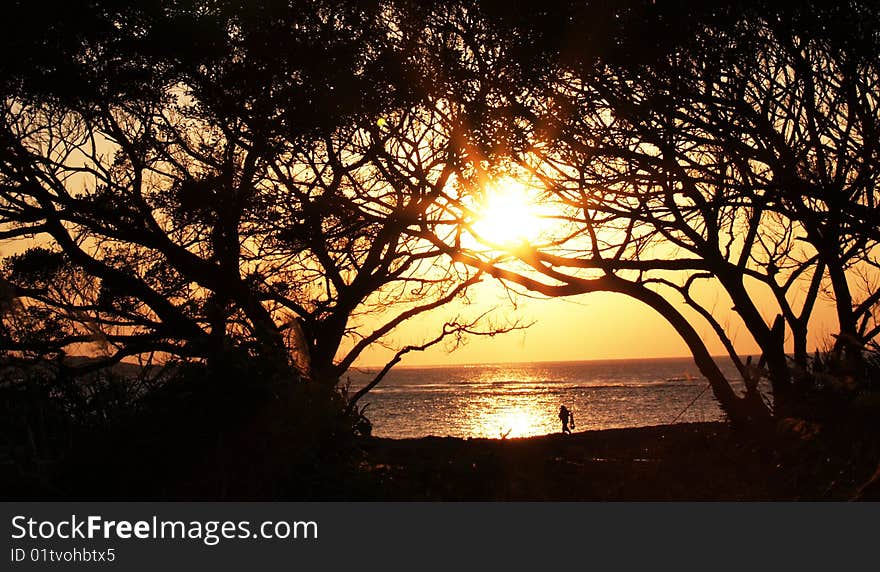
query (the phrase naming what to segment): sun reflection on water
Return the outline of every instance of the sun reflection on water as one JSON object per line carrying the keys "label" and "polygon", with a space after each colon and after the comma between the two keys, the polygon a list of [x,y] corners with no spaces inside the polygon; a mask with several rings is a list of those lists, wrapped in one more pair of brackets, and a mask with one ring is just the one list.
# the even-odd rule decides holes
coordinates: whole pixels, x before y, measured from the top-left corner
{"label": "sun reflection on water", "polygon": [[[438,368],[411,368],[393,372],[383,384],[368,396],[369,415],[376,437],[411,438],[430,435],[481,438],[515,438],[560,433],[561,424],[557,416],[561,403],[574,413],[577,431],[664,424],[676,419],[683,421],[713,421],[721,418],[721,411],[701,380],[688,377],[699,375],[690,359],[593,362],[547,364],[492,364]],[[735,367],[730,363],[730,376],[736,376]]]}
{"label": "sun reflection on water", "polygon": [[553,432],[556,428],[553,422],[555,401],[547,396],[523,394],[509,394],[501,398],[490,398],[474,400],[469,404],[465,417],[469,434],[480,437],[499,438],[514,438],[541,435]]}

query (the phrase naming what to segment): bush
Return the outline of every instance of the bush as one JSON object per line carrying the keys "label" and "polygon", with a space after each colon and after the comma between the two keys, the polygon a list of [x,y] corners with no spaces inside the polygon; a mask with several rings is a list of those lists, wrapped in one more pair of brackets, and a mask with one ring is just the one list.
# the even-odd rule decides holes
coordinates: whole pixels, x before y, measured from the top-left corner
{"label": "bush", "polygon": [[3,414],[2,483],[10,498],[45,498],[298,499],[338,497],[356,461],[355,425],[360,421],[358,413],[348,413],[344,396],[330,386],[288,379],[286,383],[266,375],[265,365],[250,359],[226,365],[222,376],[198,364],[175,364],[148,375],[132,375],[132,368],[110,369],[76,379],[66,378],[65,369],[49,363],[6,369],[0,389],[0,410]]}

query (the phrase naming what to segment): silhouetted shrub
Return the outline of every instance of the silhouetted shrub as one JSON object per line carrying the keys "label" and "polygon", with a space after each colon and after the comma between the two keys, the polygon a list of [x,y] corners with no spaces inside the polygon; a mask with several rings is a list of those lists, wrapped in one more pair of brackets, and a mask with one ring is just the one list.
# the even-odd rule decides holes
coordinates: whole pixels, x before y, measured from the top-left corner
{"label": "silhouetted shrub", "polygon": [[5,369],[0,391],[3,437],[0,450],[4,463],[2,482],[8,497],[113,498],[304,498],[339,496],[344,479],[356,460],[355,426],[360,416],[347,413],[345,398],[331,386],[295,380],[286,383],[261,376],[267,369],[251,359],[228,365],[224,375],[211,374],[203,364],[172,364],[149,375],[133,367],[107,369],[75,379],[68,378],[63,367],[51,362]]}

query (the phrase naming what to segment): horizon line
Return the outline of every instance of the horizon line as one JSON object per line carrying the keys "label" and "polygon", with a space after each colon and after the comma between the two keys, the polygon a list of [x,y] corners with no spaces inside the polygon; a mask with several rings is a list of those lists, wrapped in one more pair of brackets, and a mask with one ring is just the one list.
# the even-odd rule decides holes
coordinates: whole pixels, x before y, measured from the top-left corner
{"label": "horizon line", "polygon": [[[539,364],[577,363],[590,362],[613,361],[650,360],[679,359],[693,359],[692,355],[679,355],[674,356],[632,357],[606,358],[576,359],[546,360],[529,360],[486,362],[452,363],[436,363],[428,364],[408,365],[398,364],[390,369],[439,368],[502,365]],[[374,369],[380,369],[385,367],[386,363],[381,364],[363,365],[354,365],[349,368],[355,370]],[[729,355],[724,354],[722,355],[712,355],[711,358],[723,358],[730,359]]]}

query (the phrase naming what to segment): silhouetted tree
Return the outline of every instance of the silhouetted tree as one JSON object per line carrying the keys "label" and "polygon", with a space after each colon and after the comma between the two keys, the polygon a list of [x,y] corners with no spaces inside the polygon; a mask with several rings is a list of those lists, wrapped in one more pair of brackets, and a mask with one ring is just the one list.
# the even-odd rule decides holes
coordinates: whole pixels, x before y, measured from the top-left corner
{"label": "silhouetted tree", "polygon": [[[36,70],[5,62],[14,73],[6,82],[0,129],[0,236],[4,247],[3,285],[16,307],[3,315],[0,339],[6,357],[55,366],[66,381],[136,358],[145,363],[203,364],[206,382],[226,394],[224,407],[246,406],[248,391],[285,402],[303,397],[294,385],[324,396],[327,417],[358,415],[353,405],[388,372],[386,367],[360,392],[346,397],[340,379],[365,349],[378,342],[395,350],[389,368],[405,354],[468,335],[497,334],[518,325],[452,315],[432,338],[394,345],[388,336],[401,324],[462,299],[466,289],[480,279],[480,272],[451,262],[439,248],[407,231],[407,225],[423,220],[461,162],[461,146],[447,120],[422,85],[404,14],[383,3],[308,2],[235,5],[148,3],[128,13],[98,2],[77,17],[85,24],[53,57],[51,33],[17,38],[23,48],[33,47]],[[157,46],[162,33],[179,28],[209,41],[180,55]],[[317,412],[280,408],[265,423],[286,417],[314,418]],[[303,430],[333,433],[339,429],[330,422]],[[96,356],[93,360],[70,360],[77,355]]]}
{"label": "silhouetted tree", "polygon": [[[857,373],[859,351],[876,333],[876,223],[870,220],[876,200],[877,146],[877,68],[876,9],[861,4],[843,8],[822,3],[785,10],[758,2],[750,5],[711,3],[692,13],[663,3],[632,2],[613,8],[559,9],[530,6],[536,20],[550,27],[525,35],[557,57],[540,77],[547,90],[536,94],[515,83],[506,90],[512,124],[528,119],[529,148],[507,147],[523,177],[548,190],[543,201],[556,201],[560,232],[551,245],[523,245],[487,253],[459,251],[459,258],[487,272],[552,297],[600,290],[624,293],[645,303],[663,315],[686,342],[724,409],[736,420],[767,418],[768,412],[752,379],[757,371],[742,361],[733,343],[733,325],[723,323],[699,295],[704,283],[718,284],[761,351],[773,389],[777,413],[784,414],[792,392],[792,370],[785,349],[787,326],[794,344],[795,378],[808,370],[807,331],[820,294],[827,290],[837,309],[839,328],[836,349]],[[716,334],[748,383],[745,398],[738,397],[708,351],[700,331],[705,323]],[[467,225],[466,201],[451,197],[460,224]],[[606,34],[586,35],[603,24],[616,23]],[[454,243],[440,225],[436,233],[447,245]],[[675,300],[681,300],[694,312],[684,312]],[[547,42],[555,26],[558,43]]]}

